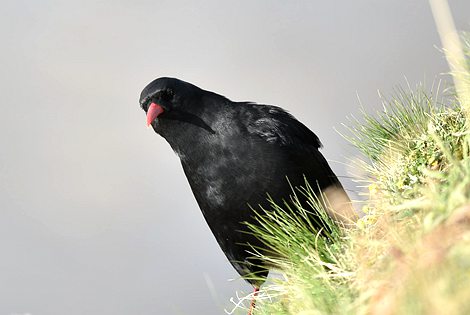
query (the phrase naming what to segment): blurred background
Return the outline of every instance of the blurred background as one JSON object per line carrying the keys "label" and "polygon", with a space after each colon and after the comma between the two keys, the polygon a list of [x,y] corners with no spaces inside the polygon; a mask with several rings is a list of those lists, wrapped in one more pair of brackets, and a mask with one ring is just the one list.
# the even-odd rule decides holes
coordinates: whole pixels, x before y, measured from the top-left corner
{"label": "blurred background", "polygon": [[[137,102],[142,88],[156,77],[171,75],[239,101],[246,100],[278,105],[287,109],[314,131],[324,143],[323,153],[354,197],[355,186],[349,178],[347,162],[358,154],[334,129],[342,130],[347,116],[361,116],[357,94],[368,113],[381,109],[377,90],[388,96],[397,85],[406,85],[405,76],[412,86],[423,80],[429,88],[447,69],[430,9],[427,1],[390,0],[386,1],[225,1],[3,1],[0,16],[1,49],[0,176],[0,314],[206,314],[220,314],[233,308],[229,298],[252,291],[230,266],[205,223],[187,183],[178,159],[164,140],[145,126],[145,115]],[[454,0],[450,3],[458,29],[470,29],[470,1]]]}

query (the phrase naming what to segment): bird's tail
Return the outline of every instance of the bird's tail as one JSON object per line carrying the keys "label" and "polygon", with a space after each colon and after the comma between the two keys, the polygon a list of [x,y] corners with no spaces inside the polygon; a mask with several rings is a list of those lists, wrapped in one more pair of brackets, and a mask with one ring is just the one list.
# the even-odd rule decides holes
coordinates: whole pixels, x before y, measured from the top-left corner
{"label": "bird's tail", "polygon": [[350,226],[354,224],[359,217],[357,212],[354,208],[350,199],[341,185],[332,185],[322,190],[320,200],[326,210],[330,216],[336,221],[346,226]]}

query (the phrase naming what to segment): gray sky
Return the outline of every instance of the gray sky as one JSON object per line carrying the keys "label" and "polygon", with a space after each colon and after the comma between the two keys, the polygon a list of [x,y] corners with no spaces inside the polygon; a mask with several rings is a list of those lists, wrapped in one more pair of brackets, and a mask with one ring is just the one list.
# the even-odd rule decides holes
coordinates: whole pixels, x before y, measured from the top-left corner
{"label": "gray sky", "polygon": [[[37,315],[62,314],[221,314],[237,291],[249,291],[250,287],[238,278],[216,243],[202,217],[186,181],[177,157],[163,139],[145,127],[145,114],[139,109],[138,99],[141,89],[157,76],[174,76],[239,101],[246,100],[278,105],[287,109],[319,135],[325,146],[323,152],[339,176],[348,176],[344,162],[358,153],[335,132],[350,114],[359,115],[358,93],[365,108],[371,112],[381,107],[375,90],[389,94],[406,76],[412,85],[425,79],[429,86],[439,73],[448,71],[444,58],[435,47],[440,45],[427,1],[392,0],[321,1],[50,1],[2,1],[0,20],[2,70],[0,76],[1,95],[0,136],[0,314],[28,314]],[[470,30],[470,1],[452,0],[451,5],[459,29]],[[351,188],[353,184],[345,178],[344,183]]]}

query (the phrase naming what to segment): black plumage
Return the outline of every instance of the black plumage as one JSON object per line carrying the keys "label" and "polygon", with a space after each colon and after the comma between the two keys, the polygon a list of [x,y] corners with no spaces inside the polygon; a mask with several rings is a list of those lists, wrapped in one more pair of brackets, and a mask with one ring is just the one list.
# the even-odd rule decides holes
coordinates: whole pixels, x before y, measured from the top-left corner
{"label": "black plumage", "polygon": [[[248,230],[244,222],[254,222],[251,206],[256,208],[260,205],[268,209],[267,192],[277,203],[288,198],[292,191],[291,186],[304,186],[304,175],[313,187],[319,187],[322,191],[330,186],[344,192],[337,178],[320,152],[321,143],[316,135],[304,125],[280,107],[246,102],[234,102],[218,94],[201,89],[194,85],[174,78],[160,78],[151,82],[141,93],[140,102],[142,108],[146,111],[148,122],[158,134],[165,138],[180,158],[185,173],[198,204],[209,226],[223,251],[238,273],[244,277],[253,272],[260,276],[267,276],[268,270],[250,257],[248,244],[258,247],[263,247],[260,241],[250,234],[240,232]],[[259,281],[249,280],[256,288],[260,285]]]}

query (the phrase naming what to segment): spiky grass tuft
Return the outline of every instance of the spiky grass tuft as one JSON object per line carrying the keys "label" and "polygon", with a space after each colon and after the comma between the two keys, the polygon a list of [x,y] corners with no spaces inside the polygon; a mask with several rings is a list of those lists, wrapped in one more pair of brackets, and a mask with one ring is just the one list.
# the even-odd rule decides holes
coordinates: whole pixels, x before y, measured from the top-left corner
{"label": "spiky grass tuft", "polygon": [[[344,309],[344,305],[350,305],[356,296],[355,292],[349,290],[347,283],[352,279],[354,267],[349,264],[350,260],[344,259],[344,248],[347,241],[341,227],[330,218],[322,207],[323,202],[319,202],[310,185],[306,182],[305,187],[293,192],[291,203],[285,202],[282,207],[271,201],[271,209],[262,211],[257,214],[258,224],[249,224],[250,229],[261,239],[273,255],[268,257],[259,254],[262,259],[282,270],[282,277],[263,289],[262,294],[258,300],[258,308],[255,314],[299,314],[305,309],[314,309],[321,313],[336,313]],[[299,201],[297,194],[301,194],[307,197],[309,208],[305,209]]]}
{"label": "spiky grass tuft", "polygon": [[[419,88],[415,92],[398,89],[391,101],[386,101],[383,112],[373,116],[365,114],[362,122],[356,121],[349,129],[349,138],[371,161],[364,166],[367,175],[364,179],[369,189],[367,202],[362,210],[365,214],[353,227],[343,228],[330,219],[309,186],[294,193],[292,202],[280,206],[273,203],[271,209],[261,210],[257,216],[259,224],[249,226],[271,251],[268,255],[256,254],[269,265],[274,265],[280,275],[262,288],[254,315],[266,314],[470,314],[470,220],[470,162],[468,112],[456,94],[442,97]],[[300,192],[310,200],[307,210],[295,198]],[[323,229],[316,229],[317,222],[311,222],[312,212],[316,215]],[[469,59],[470,44],[467,40],[466,52]]]}

